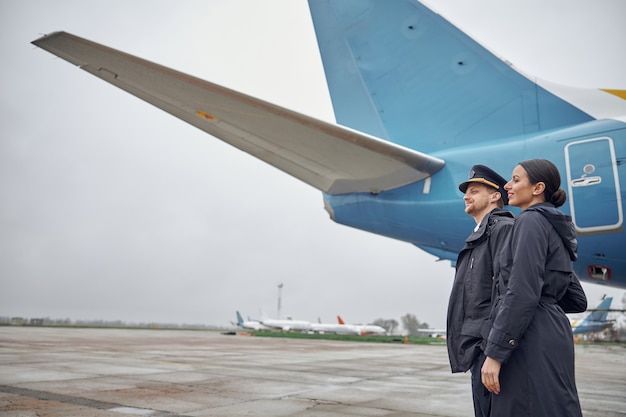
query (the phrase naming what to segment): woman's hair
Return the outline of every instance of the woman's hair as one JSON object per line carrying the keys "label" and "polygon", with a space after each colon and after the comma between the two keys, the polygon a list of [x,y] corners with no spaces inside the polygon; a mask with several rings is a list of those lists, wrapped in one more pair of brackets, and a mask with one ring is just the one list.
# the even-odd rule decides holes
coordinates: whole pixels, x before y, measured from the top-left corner
{"label": "woman's hair", "polygon": [[564,190],[560,188],[561,180],[559,172],[556,166],[550,161],[543,159],[531,159],[519,163],[525,170],[528,176],[529,182],[533,185],[539,182],[543,182],[545,185],[544,197],[546,201],[555,205],[553,206],[560,207],[566,200],[566,194]]}

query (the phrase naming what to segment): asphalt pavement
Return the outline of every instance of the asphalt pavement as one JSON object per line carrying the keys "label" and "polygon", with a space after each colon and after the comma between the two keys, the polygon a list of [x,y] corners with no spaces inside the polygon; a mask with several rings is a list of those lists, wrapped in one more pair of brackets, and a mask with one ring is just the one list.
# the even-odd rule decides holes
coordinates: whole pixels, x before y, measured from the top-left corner
{"label": "asphalt pavement", "polygon": [[[450,417],[473,416],[468,374],[450,374],[445,346],[267,338],[207,331],[46,328],[0,326],[0,417],[116,417],[138,415],[157,417],[195,416],[297,416],[301,417],[374,416],[398,417],[407,416]],[[577,382],[584,417],[626,417],[626,345],[576,345]]]}

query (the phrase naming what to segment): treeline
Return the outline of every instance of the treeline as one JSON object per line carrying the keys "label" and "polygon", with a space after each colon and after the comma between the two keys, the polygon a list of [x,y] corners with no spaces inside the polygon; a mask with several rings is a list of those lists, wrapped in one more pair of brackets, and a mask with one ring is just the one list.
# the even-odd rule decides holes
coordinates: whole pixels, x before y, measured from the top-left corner
{"label": "treeline", "polygon": [[135,323],[118,320],[73,320],[68,318],[64,319],[38,318],[8,317],[0,317],[0,325],[9,326],[51,327],[71,327],[94,328],[135,328],[158,329],[181,329],[202,330],[207,329],[211,330],[216,329],[220,330],[224,328],[213,325],[197,324],[189,324],[146,322]]}
{"label": "treeline", "polygon": [[[74,320],[67,318],[63,319],[41,318],[7,317],[0,316],[0,325],[9,326],[7,325],[15,326],[76,327],[111,328],[134,328],[165,329],[213,329],[222,330],[226,328],[220,326],[200,324],[189,324],[144,322],[136,323],[119,320]],[[402,334],[411,336],[417,334],[417,329],[428,328],[429,324],[420,322],[414,314],[407,314],[401,317],[401,322],[403,330]],[[397,334],[400,324],[396,319],[384,319],[380,318],[371,323],[385,329],[388,335]]]}
{"label": "treeline", "polygon": [[[417,329],[424,329],[429,328],[428,324],[424,322],[420,322],[415,315],[411,314],[407,314],[401,317],[402,326],[404,330],[403,334],[409,335],[410,336],[418,334]],[[383,327],[387,332],[387,334],[395,334],[399,324],[396,320],[392,319],[378,319],[373,322],[373,324]]]}

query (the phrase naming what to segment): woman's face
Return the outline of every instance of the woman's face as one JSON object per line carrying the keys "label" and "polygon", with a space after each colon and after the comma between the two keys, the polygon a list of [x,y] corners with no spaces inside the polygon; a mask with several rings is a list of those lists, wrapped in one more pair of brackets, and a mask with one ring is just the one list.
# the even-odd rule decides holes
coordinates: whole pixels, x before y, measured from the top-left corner
{"label": "woman's face", "polygon": [[544,184],[540,182],[534,185],[530,183],[527,173],[521,165],[517,165],[513,171],[511,180],[503,187],[507,192],[509,200],[509,205],[519,207],[523,210],[536,203],[543,202],[543,189],[545,188]]}

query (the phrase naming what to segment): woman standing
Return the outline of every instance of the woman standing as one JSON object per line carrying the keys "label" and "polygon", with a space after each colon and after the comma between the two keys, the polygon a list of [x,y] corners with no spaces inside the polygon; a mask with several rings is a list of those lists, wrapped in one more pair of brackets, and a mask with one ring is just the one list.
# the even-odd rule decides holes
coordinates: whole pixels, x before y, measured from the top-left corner
{"label": "woman standing", "polygon": [[519,207],[523,210],[517,218],[511,236],[510,244],[502,251],[504,270],[497,282],[497,296],[493,310],[493,321],[485,352],[487,356],[481,372],[482,382],[492,394],[491,414],[497,417],[516,416],[554,416],[565,417],[582,415],[575,382],[573,337],[569,321],[564,312],[584,311],[587,305],[585,296],[571,264],[576,258],[577,243],[575,229],[570,218],[557,209],[565,202],[566,194],[560,187],[561,182],[558,170],[550,161],[539,159],[523,161],[513,169],[512,179],[505,185],[510,205]]}

